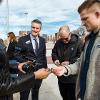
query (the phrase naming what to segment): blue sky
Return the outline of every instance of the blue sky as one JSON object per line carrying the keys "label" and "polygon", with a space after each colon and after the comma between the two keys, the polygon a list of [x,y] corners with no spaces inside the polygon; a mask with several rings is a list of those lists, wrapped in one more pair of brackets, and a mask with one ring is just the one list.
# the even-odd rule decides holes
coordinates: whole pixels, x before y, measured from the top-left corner
{"label": "blue sky", "polygon": [[[57,32],[58,32],[59,27],[63,25],[69,25],[70,29],[73,30],[77,29],[80,25],[81,24],[79,14],[78,15],[77,10],[78,6],[85,0],[8,0],[9,8],[9,12],[8,14],[7,4],[7,0],[3,0],[1,4],[0,5],[0,38],[6,38],[6,35],[8,31],[13,31],[17,36],[18,34],[18,32],[22,30],[31,30],[31,21],[36,18],[37,18],[42,21],[43,25],[42,29],[41,34],[49,34],[47,35],[53,34]],[[9,19],[9,25],[8,22],[8,17]],[[8,16],[9,14],[9,18]],[[25,14],[26,13],[28,14]]]}

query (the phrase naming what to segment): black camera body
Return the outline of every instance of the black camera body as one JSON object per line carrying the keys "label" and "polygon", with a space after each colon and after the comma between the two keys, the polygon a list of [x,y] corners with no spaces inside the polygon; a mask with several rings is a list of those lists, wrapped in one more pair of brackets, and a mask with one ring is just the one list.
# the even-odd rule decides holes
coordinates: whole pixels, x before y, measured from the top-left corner
{"label": "black camera body", "polygon": [[32,61],[32,63],[26,64],[24,64],[23,69],[26,73],[32,72],[38,70],[40,68],[38,67],[42,65],[42,64],[38,62],[35,58],[33,59],[27,57],[26,56],[27,60]]}
{"label": "black camera body", "polygon": [[31,61],[33,63],[24,64],[23,69],[26,73],[32,72],[38,70],[40,68],[38,67],[42,65],[43,64],[39,62],[35,56],[33,56],[35,57],[31,56],[30,52],[26,49],[26,47],[21,48],[20,46],[16,46],[15,49],[16,52],[20,52],[22,56],[22,58],[24,61],[23,62],[27,61]]}

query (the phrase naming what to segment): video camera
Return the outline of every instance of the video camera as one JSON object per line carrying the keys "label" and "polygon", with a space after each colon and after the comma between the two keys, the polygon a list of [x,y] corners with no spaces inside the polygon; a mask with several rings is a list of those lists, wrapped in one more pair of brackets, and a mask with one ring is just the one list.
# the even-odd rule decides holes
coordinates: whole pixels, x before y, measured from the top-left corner
{"label": "video camera", "polygon": [[[26,61],[31,61],[31,63],[26,64],[23,66],[23,70],[27,73],[38,70],[40,65],[41,67],[42,65],[43,64],[39,62],[35,56],[33,58],[31,55],[26,48],[26,47],[21,48],[21,46],[16,46],[15,49],[16,53],[20,52],[22,56],[22,58]],[[26,54],[27,54],[27,55],[26,56]]]}
{"label": "video camera", "polygon": [[39,66],[43,65],[34,58],[33,60],[33,58],[25,57],[28,61],[31,61],[31,63],[25,64],[24,63],[23,70],[28,73],[34,71],[38,70],[39,68]]}

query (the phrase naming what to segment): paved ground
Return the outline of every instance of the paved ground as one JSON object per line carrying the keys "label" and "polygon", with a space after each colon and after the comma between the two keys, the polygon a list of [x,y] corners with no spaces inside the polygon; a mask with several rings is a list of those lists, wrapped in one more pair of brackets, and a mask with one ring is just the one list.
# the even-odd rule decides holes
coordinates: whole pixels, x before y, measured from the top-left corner
{"label": "paved ground", "polygon": [[[43,80],[42,87],[41,85],[39,96],[39,100],[62,100],[62,99],[59,92],[57,84],[57,79],[55,75],[51,74],[50,76],[49,74],[49,77]],[[48,67],[50,68],[54,66],[55,66],[52,61],[51,58],[51,51],[54,45],[52,42],[48,42],[46,45],[47,49],[47,53],[46,56],[47,54]],[[14,95],[14,100],[19,100],[19,93],[18,93]],[[29,100],[31,100],[31,96],[30,95]]]}

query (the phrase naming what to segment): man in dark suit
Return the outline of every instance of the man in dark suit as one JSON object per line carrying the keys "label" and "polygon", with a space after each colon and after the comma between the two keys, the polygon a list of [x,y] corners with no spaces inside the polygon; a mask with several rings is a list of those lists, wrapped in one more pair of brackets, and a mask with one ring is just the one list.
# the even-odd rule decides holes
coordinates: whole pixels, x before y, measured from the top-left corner
{"label": "man in dark suit", "polygon": [[[37,59],[35,60],[39,61],[40,65],[39,65],[34,69],[37,70],[44,67],[45,68],[47,68],[47,64],[46,53],[46,47],[44,38],[43,38],[39,36],[39,31],[40,33],[42,25],[41,21],[40,21],[37,19],[36,19],[32,21],[31,25],[32,29],[31,33],[25,36],[20,38],[18,42],[18,44],[15,55],[17,60],[17,61],[22,62],[29,61],[27,60],[33,59]],[[42,81],[43,80],[36,80],[34,85],[33,86],[31,90],[32,92],[32,100],[38,100],[39,89],[41,85]],[[28,98],[30,90],[27,90],[20,93],[20,100],[28,100]]]}

